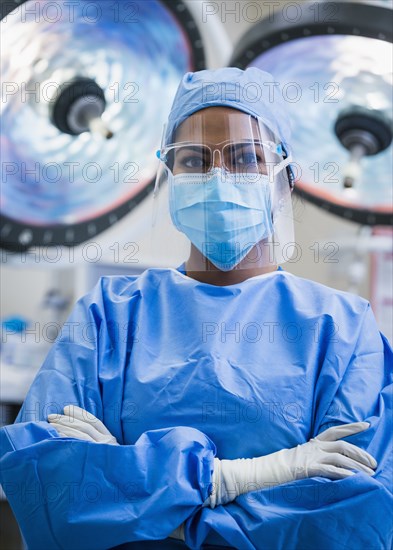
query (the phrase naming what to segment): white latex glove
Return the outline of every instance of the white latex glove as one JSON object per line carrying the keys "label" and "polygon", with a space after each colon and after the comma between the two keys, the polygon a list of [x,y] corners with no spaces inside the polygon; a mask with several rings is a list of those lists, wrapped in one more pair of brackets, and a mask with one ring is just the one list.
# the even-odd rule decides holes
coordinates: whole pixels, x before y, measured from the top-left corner
{"label": "white latex glove", "polygon": [[245,493],[281,484],[300,479],[319,476],[334,480],[342,479],[354,475],[353,470],[361,471],[371,476],[377,466],[377,462],[370,454],[354,445],[339,439],[364,431],[371,425],[365,421],[331,427],[306,443],[290,449],[286,449],[261,457],[249,459],[221,460],[214,458],[213,486],[214,490],[204,505],[208,505],[213,508],[217,505],[224,504],[233,500],[238,496]]}
{"label": "white latex glove", "polygon": [[99,443],[118,445],[116,438],[110,433],[102,422],[89,412],[75,405],[69,405],[64,407],[64,415],[56,414],[52,414],[48,415],[48,421],[57,431],[61,436],[79,439]]}

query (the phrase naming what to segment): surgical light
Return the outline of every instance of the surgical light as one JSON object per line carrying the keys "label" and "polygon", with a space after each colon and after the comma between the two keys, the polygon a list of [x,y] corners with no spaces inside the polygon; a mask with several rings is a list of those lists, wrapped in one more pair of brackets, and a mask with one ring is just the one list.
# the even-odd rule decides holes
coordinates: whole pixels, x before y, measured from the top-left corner
{"label": "surgical light", "polygon": [[[272,18],[262,19],[242,38],[235,49],[231,63],[242,68],[255,66],[272,73],[281,86],[289,116],[293,123],[293,144],[297,182],[294,190],[306,199],[332,213],[365,225],[389,225],[393,223],[392,142],[392,101],[393,97],[392,78],[393,59],[392,55],[393,15],[391,2],[359,2],[319,2],[289,3],[281,11],[277,10]],[[264,90],[268,101],[274,91]]]}
{"label": "surgical light", "polygon": [[0,236],[3,248],[18,252],[39,245],[76,245],[94,237],[114,224],[143,200],[151,190],[158,162],[154,154],[159,144],[162,129],[180,78],[187,70],[205,69],[205,56],[201,36],[193,16],[186,3],[179,0],[119,1],[96,0],[92,2],[76,1],[27,0],[20,2],[1,2],[1,25],[2,38],[1,67],[2,88],[0,141],[2,164]]}

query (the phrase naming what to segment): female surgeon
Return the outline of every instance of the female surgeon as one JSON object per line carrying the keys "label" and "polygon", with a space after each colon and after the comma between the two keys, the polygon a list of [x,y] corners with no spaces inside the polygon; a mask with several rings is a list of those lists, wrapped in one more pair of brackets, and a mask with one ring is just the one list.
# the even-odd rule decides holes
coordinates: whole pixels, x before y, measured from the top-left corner
{"label": "female surgeon", "polygon": [[278,266],[287,259],[292,233],[291,192],[294,182],[287,125],[280,94],[268,95],[275,85],[272,76],[257,69],[223,69],[186,74],[180,84],[163,137],[156,195],[167,189],[171,222],[191,243],[191,254],[179,269],[149,269],[137,277],[104,277],[76,306],[33,383],[15,424],[2,429],[1,480],[29,550],[102,550],[117,547],[133,549],[223,548],[282,550],[351,550],[392,548],[392,351],[379,332],[368,301],[286,273]]}

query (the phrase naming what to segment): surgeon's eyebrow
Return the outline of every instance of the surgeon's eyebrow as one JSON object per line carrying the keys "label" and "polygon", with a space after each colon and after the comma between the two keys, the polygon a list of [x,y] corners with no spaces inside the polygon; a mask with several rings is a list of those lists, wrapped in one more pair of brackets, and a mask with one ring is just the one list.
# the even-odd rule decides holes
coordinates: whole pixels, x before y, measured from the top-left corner
{"label": "surgeon's eyebrow", "polygon": [[253,147],[257,146],[258,147],[262,147],[262,143],[259,141],[252,141],[246,140],[248,141],[244,141],[238,140],[240,141],[232,142],[228,143],[228,145],[234,148],[243,148],[249,146],[253,146]]}
{"label": "surgeon's eyebrow", "polygon": [[228,146],[235,147],[244,147],[248,145],[251,145],[260,147],[264,144],[263,143],[260,139],[254,139],[256,140],[248,139],[244,138],[244,139],[233,140],[227,141],[223,141],[220,143],[208,143],[207,145],[212,148],[220,146],[224,147]]}
{"label": "surgeon's eyebrow", "polygon": [[177,148],[181,152],[187,152],[192,151],[190,152],[205,153],[209,151],[209,150],[206,145],[200,144],[202,145],[183,145]]}

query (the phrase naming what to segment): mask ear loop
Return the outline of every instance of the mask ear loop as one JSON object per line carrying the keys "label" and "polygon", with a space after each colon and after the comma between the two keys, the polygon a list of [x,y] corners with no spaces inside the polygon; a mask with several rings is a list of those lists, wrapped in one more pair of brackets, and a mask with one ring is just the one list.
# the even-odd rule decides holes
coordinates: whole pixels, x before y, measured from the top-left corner
{"label": "mask ear loop", "polygon": [[[269,181],[270,183],[274,182],[279,173],[284,169],[286,169],[290,188],[290,191],[292,191],[294,186],[294,173],[292,168],[290,165],[293,160],[292,154],[288,154],[286,149],[283,143],[275,145],[276,149],[276,153],[283,156],[283,160],[278,164],[273,166],[271,171],[269,173]],[[272,221],[274,224],[273,213],[272,213]]]}
{"label": "mask ear loop", "polygon": [[[276,177],[283,169],[288,167],[292,161],[292,155],[289,155],[289,156],[285,158],[278,164],[274,166],[272,171],[273,177],[273,182]],[[291,188],[292,188],[294,184],[292,182],[291,184],[292,178],[289,178],[289,183]],[[291,174],[293,174],[292,170],[290,167]]]}
{"label": "mask ear loop", "polygon": [[288,155],[287,150],[284,144],[282,143],[277,144],[273,142],[266,142],[266,144],[270,146],[268,147],[277,154],[282,156],[283,160],[278,164],[274,165],[269,172],[269,183],[273,183],[277,175],[286,167],[287,172],[288,180],[291,190],[293,189],[295,182],[295,176],[292,167],[289,165],[293,162],[293,158],[291,154]]}
{"label": "mask ear loop", "polygon": [[288,179],[291,190],[292,191],[294,187],[295,183],[295,174],[291,165],[289,163],[293,161],[292,154],[288,154],[288,150],[284,143],[280,143],[283,154],[283,157],[286,161],[286,159],[290,159],[290,162],[285,165],[287,172]]}

